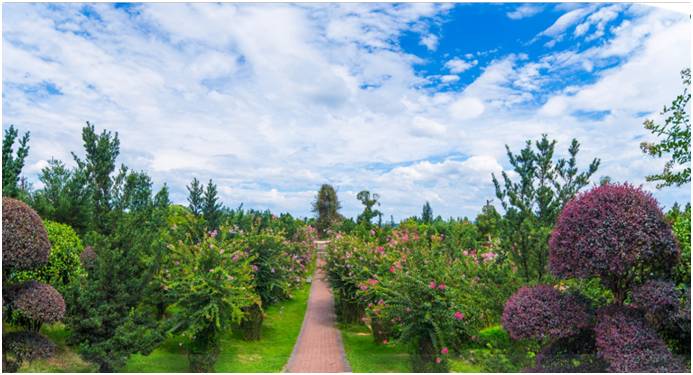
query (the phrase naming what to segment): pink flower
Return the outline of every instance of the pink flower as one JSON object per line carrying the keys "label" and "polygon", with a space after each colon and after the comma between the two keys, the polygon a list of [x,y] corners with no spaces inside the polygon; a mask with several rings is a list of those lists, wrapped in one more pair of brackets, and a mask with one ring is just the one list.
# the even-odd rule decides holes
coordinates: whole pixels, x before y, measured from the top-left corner
{"label": "pink flower", "polygon": [[384,305],[384,301],[385,300],[381,299],[378,301],[378,305]]}
{"label": "pink flower", "polygon": [[464,318],[464,314],[462,312],[458,311],[457,310],[454,314],[454,318],[458,320],[463,320]]}
{"label": "pink flower", "polygon": [[252,266],[252,270],[255,272],[257,272],[259,268],[257,267],[259,266],[253,265]]}
{"label": "pink flower", "polygon": [[464,250],[463,253],[464,256],[468,256],[469,254],[470,253],[466,250]]}
{"label": "pink flower", "polygon": [[395,273],[395,267],[393,266],[391,266],[389,270],[390,273]]}
{"label": "pink flower", "polygon": [[445,290],[446,287],[444,283],[442,283],[438,285],[438,289],[443,290]]}
{"label": "pink flower", "polygon": [[441,363],[442,359],[440,357],[436,357],[435,361],[437,364]]}
{"label": "pink flower", "polygon": [[431,281],[429,284],[429,288],[431,289],[435,289],[436,288],[436,284],[435,281]]}
{"label": "pink flower", "polygon": [[375,230],[371,230],[370,233],[371,236],[374,236],[375,234]]}
{"label": "pink flower", "polygon": [[379,281],[375,279],[368,279],[368,283],[371,285],[375,285],[378,284]]}
{"label": "pink flower", "polygon": [[367,285],[363,285],[363,284],[359,286],[359,289],[363,291],[367,290],[368,288],[368,286]]}
{"label": "pink flower", "polygon": [[214,238],[215,237],[216,237],[218,233],[216,229],[210,232],[209,233],[210,237]]}
{"label": "pink flower", "polygon": [[384,253],[384,248],[383,246],[379,246],[376,248],[377,252],[382,253],[380,254]]}
{"label": "pink flower", "polygon": [[445,347],[441,349],[441,354],[446,355],[448,354],[448,349],[449,348]]}
{"label": "pink flower", "polygon": [[387,340],[389,339],[384,339],[383,342],[383,344],[387,345],[389,341]]}

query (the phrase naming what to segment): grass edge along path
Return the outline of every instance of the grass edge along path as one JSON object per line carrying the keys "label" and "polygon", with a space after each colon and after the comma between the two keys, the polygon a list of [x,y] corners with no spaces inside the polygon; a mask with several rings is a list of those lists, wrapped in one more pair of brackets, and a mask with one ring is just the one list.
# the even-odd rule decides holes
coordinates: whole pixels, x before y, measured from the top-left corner
{"label": "grass edge along path", "polygon": [[[221,339],[221,350],[215,368],[216,372],[280,372],[290,356],[299,333],[305,313],[311,283],[307,283],[295,291],[292,299],[270,306],[265,312],[261,340],[255,341],[244,341],[238,333],[229,332]],[[188,372],[188,362],[181,337],[172,337],[148,356],[136,355],[132,356],[121,372]]]}

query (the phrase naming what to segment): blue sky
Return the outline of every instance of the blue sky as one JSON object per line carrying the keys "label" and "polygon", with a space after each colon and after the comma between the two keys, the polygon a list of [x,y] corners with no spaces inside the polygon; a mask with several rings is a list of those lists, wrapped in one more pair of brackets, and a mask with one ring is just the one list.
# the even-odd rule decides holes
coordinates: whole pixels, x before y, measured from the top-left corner
{"label": "blue sky", "polygon": [[157,187],[168,182],[174,202],[185,202],[185,185],[194,177],[216,180],[224,203],[309,216],[310,202],[322,182],[336,186],[346,215],[355,216],[361,208],[354,196],[364,188],[380,194],[383,213],[396,219],[419,214],[424,201],[430,201],[436,215],[474,216],[487,199],[495,198],[490,174],[509,169],[504,144],[517,151],[525,141],[547,133],[558,141],[558,155],[565,155],[570,140],[575,137],[582,143],[579,164],[584,167],[596,156],[603,160],[594,182],[606,174],[616,181],[628,181],[651,190],[664,206],[690,201],[690,185],[656,191],[643,177],[661,170],[664,161],[644,157],[637,145],[652,138],[641,126],[645,118],[652,118],[682,90],[678,71],[690,65],[690,19],[684,10],[640,4],[370,4],[7,4],[3,5],[3,129],[11,124],[32,132],[31,150],[25,174],[40,188],[35,176],[52,156],[71,163],[70,151],[81,151],[80,128],[88,121],[121,135],[121,161],[132,168],[149,172]]}

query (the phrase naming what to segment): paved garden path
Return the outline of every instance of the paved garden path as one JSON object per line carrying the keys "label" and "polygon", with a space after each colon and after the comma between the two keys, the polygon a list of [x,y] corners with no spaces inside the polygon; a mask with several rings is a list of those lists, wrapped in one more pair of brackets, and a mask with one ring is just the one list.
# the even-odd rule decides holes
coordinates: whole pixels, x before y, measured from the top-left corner
{"label": "paved garden path", "polygon": [[325,242],[318,242],[318,252],[317,267],[312,279],[312,283],[308,305],[300,333],[290,358],[285,369],[286,372],[350,372],[351,370],[346,360],[339,330],[335,325],[336,321],[333,298],[323,269],[324,263],[322,252],[325,246]]}

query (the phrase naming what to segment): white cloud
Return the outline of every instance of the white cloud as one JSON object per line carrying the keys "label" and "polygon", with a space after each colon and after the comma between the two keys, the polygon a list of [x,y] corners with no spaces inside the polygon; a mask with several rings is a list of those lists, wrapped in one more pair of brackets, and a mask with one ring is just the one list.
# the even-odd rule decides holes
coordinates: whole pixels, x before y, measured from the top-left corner
{"label": "white cloud", "polygon": [[445,63],[445,67],[453,74],[458,74],[463,72],[473,67],[478,64],[478,61],[476,60],[465,61],[465,60],[458,58],[453,58]]}
{"label": "white cloud", "polygon": [[477,98],[471,97],[462,97],[451,104],[450,108],[450,112],[452,116],[456,119],[460,120],[473,119],[479,117],[484,111],[485,107],[482,101]]}
{"label": "white cloud", "polygon": [[430,51],[434,51],[436,50],[438,45],[439,39],[436,35],[432,34],[428,34],[421,37],[420,44],[424,46]]}
{"label": "white cloud", "polygon": [[506,14],[508,18],[515,20],[531,17],[537,14],[543,10],[542,6],[534,4],[522,4],[516,8],[512,11]]}
{"label": "white cloud", "polygon": [[460,79],[458,75],[444,75],[440,78],[442,82],[446,83],[458,81]]}

